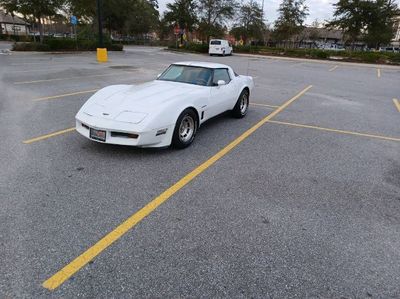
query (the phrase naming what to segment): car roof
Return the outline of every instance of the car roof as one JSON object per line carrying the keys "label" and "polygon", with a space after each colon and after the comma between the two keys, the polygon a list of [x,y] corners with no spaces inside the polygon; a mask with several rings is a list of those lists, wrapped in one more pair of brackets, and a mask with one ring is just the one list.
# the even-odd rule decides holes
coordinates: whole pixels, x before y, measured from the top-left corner
{"label": "car roof", "polygon": [[175,65],[182,65],[193,66],[211,68],[213,69],[218,68],[231,68],[228,66],[223,64],[207,62],[191,61],[185,61],[181,62],[172,63]]}

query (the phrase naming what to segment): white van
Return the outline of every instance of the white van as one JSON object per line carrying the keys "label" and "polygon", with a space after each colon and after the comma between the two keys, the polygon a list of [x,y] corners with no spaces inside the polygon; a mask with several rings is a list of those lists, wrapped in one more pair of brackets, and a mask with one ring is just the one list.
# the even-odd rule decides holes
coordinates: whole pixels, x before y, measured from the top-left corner
{"label": "white van", "polygon": [[211,39],[209,45],[209,55],[224,55],[222,56],[228,55],[232,55],[233,49],[231,45],[227,40],[217,39]]}

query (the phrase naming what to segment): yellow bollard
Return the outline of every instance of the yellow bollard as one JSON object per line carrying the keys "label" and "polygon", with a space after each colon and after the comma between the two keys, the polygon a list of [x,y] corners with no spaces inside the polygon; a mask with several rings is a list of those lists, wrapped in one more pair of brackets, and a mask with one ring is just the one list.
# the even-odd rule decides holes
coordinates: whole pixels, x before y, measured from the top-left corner
{"label": "yellow bollard", "polygon": [[97,61],[100,62],[106,62],[108,61],[107,50],[106,48],[97,48]]}

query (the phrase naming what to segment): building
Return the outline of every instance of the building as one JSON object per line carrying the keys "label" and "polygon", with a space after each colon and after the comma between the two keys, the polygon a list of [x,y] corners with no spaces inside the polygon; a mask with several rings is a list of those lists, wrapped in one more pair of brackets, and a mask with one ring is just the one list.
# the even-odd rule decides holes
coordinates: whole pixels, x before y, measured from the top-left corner
{"label": "building", "polygon": [[29,33],[29,23],[28,23],[16,16],[12,17],[10,14],[6,14],[6,13],[0,10],[0,34],[11,35],[28,35]]}
{"label": "building", "polygon": [[400,16],[398,16],[395,20],[394,24],[395,34],[395,35],[392,41],[392,46],[399,47],[400,47]]}

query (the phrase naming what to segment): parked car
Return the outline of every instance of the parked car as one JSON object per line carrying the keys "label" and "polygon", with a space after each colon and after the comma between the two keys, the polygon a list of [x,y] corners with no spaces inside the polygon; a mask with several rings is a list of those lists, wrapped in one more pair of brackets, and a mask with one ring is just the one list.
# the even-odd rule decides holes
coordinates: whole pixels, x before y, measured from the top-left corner
{"label": "parked car", "polygon": [[228,55],[232,55],[233,51],[232,45],[226,40],[218,39],[211,39],[209,45],[209,55],[221,55],[223,56]]}
{"label": "parked car", "polygon": [[400,48],[398,47],[380,47],[379,50],[379,52],[385,52],[400,53]]}
{"label": "parked car", "polygon": [[114,85],[103,88],[94,94],[82,107],[76,115],[76,128],[78,132],[87,138],[98,142],[143,147],[166,147],[172,145],[176,148],[185,148],[192,143],[199,127],[207,120],[226,111],[230,111],[235,118],[243,118],[247,113],[249,105],[249,97],[254,86],[253,77],[238,75],[228,65],[204,62],[180,62],[171,65],[153,81],[138,85]]}

